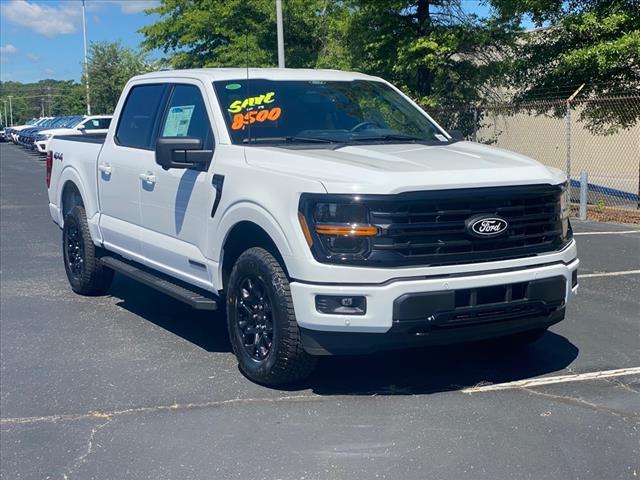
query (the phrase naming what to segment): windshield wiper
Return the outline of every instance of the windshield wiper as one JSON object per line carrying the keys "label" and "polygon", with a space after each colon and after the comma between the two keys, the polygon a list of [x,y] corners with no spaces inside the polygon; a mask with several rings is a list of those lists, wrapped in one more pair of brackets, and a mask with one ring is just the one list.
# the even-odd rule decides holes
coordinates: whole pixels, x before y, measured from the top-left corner
{"label": "windshield wiper", "polygon": [[305,143],[326,143],[330,144],[337,143],[344,143],[337,140],[317,137],[291,136],[285,136],[281,137],[260,137],[247,139],[243,139],[243,143],[256,143],[260,142],[271,143],[294,143],[298,142]]}
{"label": "windshield wiper", "polygon": [[351,137],[348,141],[374,141],[397,140],[405,140],[414,142],[419,141],[425,142],[426,140],[420,137],[410,135],[400,134],[386,134],[382,135],[358,136]]}

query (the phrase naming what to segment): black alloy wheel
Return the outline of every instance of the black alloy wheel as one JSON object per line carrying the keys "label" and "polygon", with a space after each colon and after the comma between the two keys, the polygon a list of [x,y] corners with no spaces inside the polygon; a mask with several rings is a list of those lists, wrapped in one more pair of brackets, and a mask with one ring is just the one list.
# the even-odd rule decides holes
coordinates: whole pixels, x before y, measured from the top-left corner
{"label": "black alloy wheel", "polygon": [[102,251],[93,243],[83,205],[76,205],[65,215],[62,239],[62,250],[65,270],[69,282],[74,292],[84,295],[101,295],[107,292],[111,284],[114,272],[100,262],[99,257]]}
{"label": "black alloy wheel", "polygon": [[77,281],[80,281],[84,272],[84,256],[85,252],[83,239],[78,227],[76,224],[72,224],[64,230],[65,259],[68,270],[73,278]]}
{"label": "black alloy wheel", "polygon": [[238,313],[236,323],[238,335],[247,354],[256,361],[263,361],[270,353],[273,341],[273,313],[272,304],[267,290],[261,278],[251,275],[246,277],[241,281],[238,294],[234,296]]}
{"label": "black alloy wheel", "polygon": [[294,309],[288,278],[278,259],[270,252],[260,247],[252,247],[243,252],[235,263],[227,284],[227,322],[230,341],[241,371],[250,379],[263,385],[277,385],[294,382],[304,379],[312,372],[317,360],[304,350]]}

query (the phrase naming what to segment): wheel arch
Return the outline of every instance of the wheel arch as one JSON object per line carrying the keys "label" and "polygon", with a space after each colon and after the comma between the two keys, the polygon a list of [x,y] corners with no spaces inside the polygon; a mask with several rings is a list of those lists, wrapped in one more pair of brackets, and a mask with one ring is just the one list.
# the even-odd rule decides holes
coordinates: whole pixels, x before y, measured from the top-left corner
{"label": "wheel arch", "polygon": [[74,181],[69,180],[64,183],[61,194],[60,206],[61,212],[63,218],[77,205],[84,206],[84,201],[81,193],[79,189]]}
{"label": "wheel arch", "polygon": [[68,166],[61,173],[57,183],[60,186],[57,192],[57,204],[59,208],[60,216],[59,227],[64,228],[64,216],[76,205],[81,205],[84,207],[91,234],[95,244],[101,242],[101,235],[97,223],[97,217],[98,211],[96,193],[92,193],[86,190],[85,185],[79,173],[75,168]]}
{"label": "wheel arch", "polygon": [[221,249],[219,276],[220,274],[219,283],[225,291],[233,266],[242,253],[250,248],[257,247],[262,247],[270,253],[278,260],[286,274],[289,275],[286,262],[276,242],[264,227],[254,222],[249,220],[241,220],[234,224],[228,231]]}

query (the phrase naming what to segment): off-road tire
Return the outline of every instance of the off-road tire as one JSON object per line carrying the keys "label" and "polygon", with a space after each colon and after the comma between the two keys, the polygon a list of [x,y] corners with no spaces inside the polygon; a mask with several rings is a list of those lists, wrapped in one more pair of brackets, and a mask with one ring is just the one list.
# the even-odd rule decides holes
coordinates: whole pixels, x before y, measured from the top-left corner
{"label": "off-road tire", "polygon": [[[240,370],[250,379],[263,385],[278,385],[299,381],[311,374],[317,362],[317,358],[306,353],[303,348],[293,306],[288,277],[277,259],[265,249],[254,246],[240,255],[233,268],[229,280],[226,297],[228,330],[233,351],[238,360]],[[256,278],[261,281],[270,304],[272,331],[272,339],[270,348],[265,358],[261,360],[252,357],[243,341],[242,330],[238,321],[242,319],[240,299],[242,295],[242,288],[248,278]]]}
{"label": "off-road tire", "polygon": [[[105,294],[111,286],[114,272],[102,264],[99,259],[99,250],[92,241],[84,208],[82,205],[77,205],[67,213],[64,219],[62,246],[65,270],[72,290],[78,294],[92,296]],[[75,264],[72,260],[73,256],[77,256]],[[75,244],[73,248],[70,243]]]}

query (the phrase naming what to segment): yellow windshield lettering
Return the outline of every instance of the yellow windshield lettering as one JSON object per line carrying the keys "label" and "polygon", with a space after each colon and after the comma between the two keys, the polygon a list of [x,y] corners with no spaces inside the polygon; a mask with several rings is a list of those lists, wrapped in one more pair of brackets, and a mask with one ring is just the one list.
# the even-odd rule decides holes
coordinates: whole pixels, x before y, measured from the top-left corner
{"label": "yellow windshield lettering", "polygon": [[232,113],[238,113],[246,109],[255,107],[256,106],[261,106],[264,104],[269,104],[274,102],[275,92],[269,92],[257,96],[249,97],[243,100],[237,100],[231,103],[228,108],[228,111]]}

